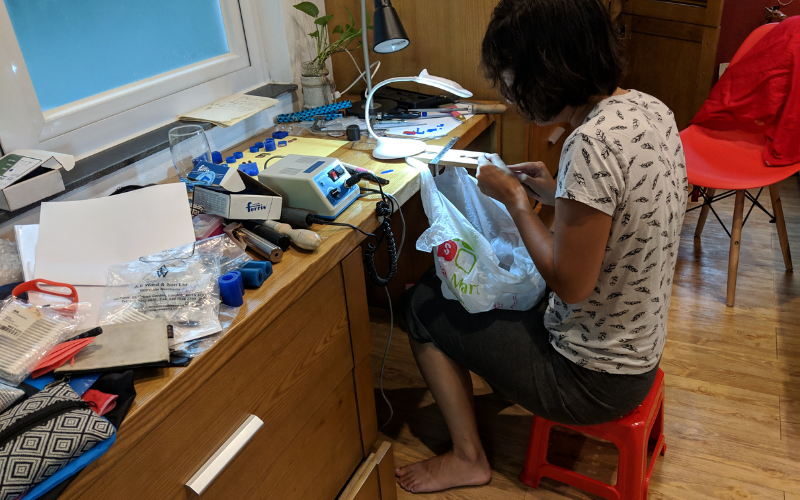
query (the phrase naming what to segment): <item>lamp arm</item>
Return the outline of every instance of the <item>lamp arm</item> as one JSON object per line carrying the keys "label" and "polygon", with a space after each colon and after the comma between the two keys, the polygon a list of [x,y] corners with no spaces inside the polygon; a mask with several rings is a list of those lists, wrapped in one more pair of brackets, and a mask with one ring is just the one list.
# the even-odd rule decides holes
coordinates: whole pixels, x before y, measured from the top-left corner
{"label": "lamp arm", "polygon": [[360,1],[361,10],[362,32],[362,43],[365,67],[367,71],[365,75],[367,87],[366,91],[367,95],[371,94],[372,88],[370,70],[368,38],[367,31],[368,33],[367,15],[366,4],[365,0]]}
{"label": "lamp arm", "polygon": [[385,80],[381,82],[371,90],[373,91],[367,95],[364,112],[365,112],[365,120],[368,131],[371,136],[377,139],[378,137],[373,130],[370,124],[369,115],[374,94],[381,87],[390,83],[401,82],[414,82],[418,81],[418,77],[398,77]]}

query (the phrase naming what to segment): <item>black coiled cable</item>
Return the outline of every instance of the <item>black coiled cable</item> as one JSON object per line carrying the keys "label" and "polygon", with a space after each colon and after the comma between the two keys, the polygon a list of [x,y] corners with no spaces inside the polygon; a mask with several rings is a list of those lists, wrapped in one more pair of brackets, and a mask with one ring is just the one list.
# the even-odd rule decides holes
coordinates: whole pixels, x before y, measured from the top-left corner
{"label": "black coiled cable", "polygon": [[[383,182],[373,174],[369,172],[360,172],[347,168],[351,176],[345,183],[348,188],[365,178],[377,184],[379,189],[379,193],[382,199],[376,203],[376,215],[383,218],[377,229],[380,231],[380,237],[373,233],[367,233],[352,224],[332,222],[316,217],[312,217],[311,222],[315,223],[349,227],[358,231],[367,236],[371,236],[378,241],[367,243],[364,255],[364,262],[367,273],[373,283],[379,286],[386,286],[396,274],[398,265],[397,260],[397,250],[395,240],[390,226],[393,209],[387,200],[387,196],[383,193],[382,186]],[[384,238],[387,242],[389,261],[389,269],[384,277],[379,277],[374,260],[374,255]]]}
{"label": "black coiled cable", "polygon": [[[365,251],[364,258],[365,267],[372,282],[378,286],[386,286],[396,274],[397,268],[397,252],[395,240],[390,226],[392,210],[389,204],[385,199],[376,203],[376,214],[383,218],[381,223],[378,228],[382,233],[377,243],[368,243]],[[389,259],[389,269],[384,277],[379,277],[374,260],[374,255],[383,238],[387,243]]]}

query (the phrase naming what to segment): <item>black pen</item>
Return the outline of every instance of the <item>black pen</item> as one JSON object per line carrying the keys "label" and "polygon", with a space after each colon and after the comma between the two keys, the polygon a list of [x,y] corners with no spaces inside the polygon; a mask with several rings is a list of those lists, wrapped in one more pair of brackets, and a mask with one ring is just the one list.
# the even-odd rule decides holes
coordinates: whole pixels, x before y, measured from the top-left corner
{"label": "black pen", "polygon": [[95,337],[103,333],[102,327],[95,327],[84,332],[76,336],[69,339],[70,340],[74,340],[86,338],[91,337]]}

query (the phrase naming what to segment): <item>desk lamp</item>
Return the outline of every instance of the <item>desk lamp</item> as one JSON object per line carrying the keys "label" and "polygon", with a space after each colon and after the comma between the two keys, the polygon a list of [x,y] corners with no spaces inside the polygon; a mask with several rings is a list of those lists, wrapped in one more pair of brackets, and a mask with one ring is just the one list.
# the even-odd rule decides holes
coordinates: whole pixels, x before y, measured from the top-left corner
{"label": "desk lamp", "polygon": [[424,68],[419,75],[414,77],[401,77],[391,78],[383,81],[376,86],[368,93],[365,108],[365,120],[369,134],[377,140],[377,145],[373,151],[372,156],[377,159],[393,159],[413,156],[424,151],[426,147],[425,142],[413,139],[378,137],[373,130],[370,124],[369,113],[372,100],[376,90],[386,84],[398,82],[414,82],[425,85],[436,87],[461,97],[467,98],[473,95],[470,91],[466,90],[457,83],[447,79],[430,75]]}
{"label": "desk lamp", "polygon": [[[399,51],[408,46],[410,42],[396,11],[391,4],[391,0],[374,0],[375,12],[373,18],[373,49],[376,53],[385,54]],[[372,91],[371,72],[367,34],[368,30],[366,0],[361,0],[362,43],[365,67],[365,78],[367,85],[365,96],[368,96]],[[388,111],[398,106],[395,101],[388,99],[374,99],[372,103],[371,111],[379,110]],[[358,116],[362,116],[367,101],[354,102],[350,112]]]}

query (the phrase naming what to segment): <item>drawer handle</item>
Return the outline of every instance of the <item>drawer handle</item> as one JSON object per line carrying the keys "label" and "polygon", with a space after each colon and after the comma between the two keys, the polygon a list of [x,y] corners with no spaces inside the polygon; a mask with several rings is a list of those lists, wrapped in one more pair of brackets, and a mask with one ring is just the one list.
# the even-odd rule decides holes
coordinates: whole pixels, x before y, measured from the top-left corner
{"label": "drawer handle", "polygon": [[185,485],[199,496],[257,432],[263,424],[263,421],[254,415],[250,415],[241,425],[215,453],[205,463]]}

